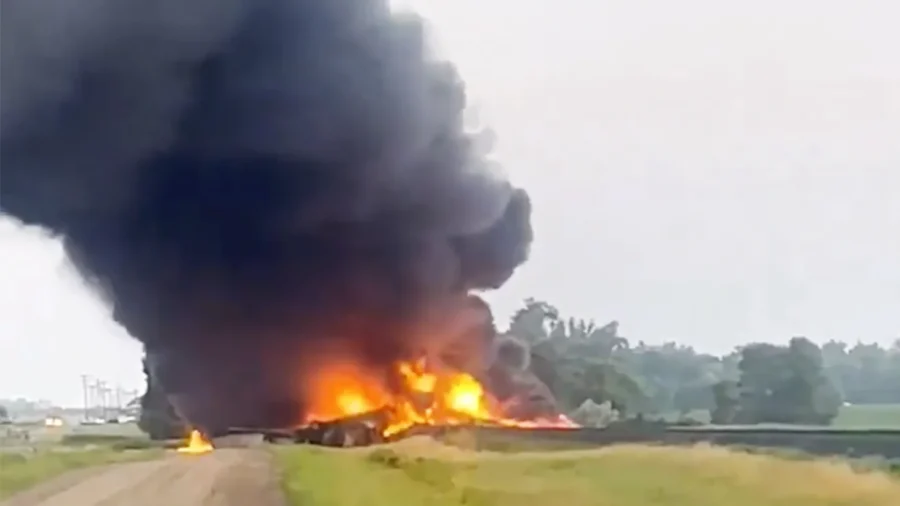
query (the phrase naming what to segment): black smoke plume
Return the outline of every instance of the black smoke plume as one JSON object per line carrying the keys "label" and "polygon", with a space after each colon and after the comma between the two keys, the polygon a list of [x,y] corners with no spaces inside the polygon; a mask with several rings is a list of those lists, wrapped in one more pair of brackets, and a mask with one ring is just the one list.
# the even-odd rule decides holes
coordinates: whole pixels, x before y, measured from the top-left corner
{"label": "black smoke plume", "polygon": [[0,209],[23,223],[41,226],[61,238],[74,265],[111,305],[115,319],[146,346],[153,374],[191,423],[211,425],[285,422],[303,411],[302,375],[330,353],[348,354],[378,365],[447,344],[442,337],[469,305],[469,291],[499,287],[526,258],[531,238],[529,198],[494,169],[482,136],[464,129],[465,87],[453,65],[431,52],[421,18],[392,11],[384,0],[2,0],[0,124]]}

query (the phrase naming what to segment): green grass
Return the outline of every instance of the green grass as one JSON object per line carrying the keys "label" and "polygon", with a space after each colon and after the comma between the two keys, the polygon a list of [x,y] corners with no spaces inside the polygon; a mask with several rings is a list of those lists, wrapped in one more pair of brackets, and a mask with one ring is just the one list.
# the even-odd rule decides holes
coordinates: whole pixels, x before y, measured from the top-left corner
{"label": "green grass", "polygon": [[890,405],[859,405],[843,406],[837,418],[833,421],[832,425],[841,428],[869,428],[900,429],[900,404],[894,404]]}
{"label": "green grass", "polygon": [[[900,404],[885,404],[883,405],[858,405],[842,406],[838,415],[832,422],[830,428],[843,429],[900,429]],[[710,419],[709,410],[694,410],[685,415],[690,419],[703,423],[709,423]],[[676,412],[667,412],[652,418],[658,418],[670,422],[676,422],[683,416]],[[762,424],[762,426],[775,427],[821,429],[821,426],[801,426],[778,424]]]}
{"label": "green grass", "polygon": [[95,446],[100,445],[120,450],[134,450],[141,449],[162,448],[164,443],[151,440],[145,437],[136,437],[127,435],[105,434],[80,434],[76,433],[63,436],[59,444],[66,446]]}
{"label": "green grass", "polygon": [[[136,424],[112,424],[92,426],[70,425],[62,427],[45,427],[39,424],[16,424],[6,427],[16,430],[26,430],[30,435],[30,442],[24,446],[51,446],[61,443],[70,444],[79,440],[88,441],[94,436],[100,444],[111,438],[129,439],[134,441],[141,440],[149,440],[146,434],[142,433]],[[0,447],[7,446],[23,446],[21,441],[7,441],[4,437],[4,430],[0,428]]]}
{"label": "green grass", "polygon": [[682,417],[702,423],[707,424],[711,423],[711,416],[709,410],[700,409],[696,410],[692,410],[684,415],[679,412],[667,412],[654,416],[649,416],[650,419],[658,419],[673,423],[677,422],[683,418]]}
{"label": "green grass", "polygon": [[156,456],[157,452],[146,450],[121,451],[111,447],[103,447],[89,450],[73,449],[51,449],[39,450],[34,453],[8,452],[0,452],[0,500],[22,490],[32,487],[38,483],[71,470],[85,467],[147,459]]}
{"label": "green grass", "polygon": [[283,483],[291,504],[309,506],[400,506],[424,504],[431,506],[517,506],[523,504],[564,504],[568,506],[804,506],[895,506],[900,495],[900,482],[881,472],[860,472],[843,463],[828,461],[799,461],[767,455],[754,455],[714,447],[674,448],[625,445],[596,450],[507,454],[475,452],[446,446],[425,438],[414,438],[393,445],[364,450],[334,450],[306,447],[285,447],[275,450],[283,469]]}

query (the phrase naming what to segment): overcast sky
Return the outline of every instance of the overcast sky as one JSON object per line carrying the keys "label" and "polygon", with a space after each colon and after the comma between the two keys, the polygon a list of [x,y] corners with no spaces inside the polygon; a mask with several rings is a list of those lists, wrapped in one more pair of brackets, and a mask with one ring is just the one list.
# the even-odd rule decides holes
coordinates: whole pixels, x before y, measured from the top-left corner
{"label": "overcast sky", "polygon": [[[783,341],[794,335],[888,343],[900,337],[900,71],[898,19],[900,8],[893,0],[757,0],[753,2],[604,0],[413,1],[432,20],[443,51],[459,62],[480,120],[498,132],[497,156],[513,178],[532,192],[536,238],[532,259],[503,290],[488,296],[503,319],[528,295],[548,299],[567,314],[619,321],[626,337],[653,342],[674,339],[717,353],[749,340]],[[107,311],[67,269],[59,245],[3,221],[0,230],[0,397],[29,396],[75,405],[81,401],[80,374],[89,373],[130,388],[141,388],[140,348],[109,320]]]}

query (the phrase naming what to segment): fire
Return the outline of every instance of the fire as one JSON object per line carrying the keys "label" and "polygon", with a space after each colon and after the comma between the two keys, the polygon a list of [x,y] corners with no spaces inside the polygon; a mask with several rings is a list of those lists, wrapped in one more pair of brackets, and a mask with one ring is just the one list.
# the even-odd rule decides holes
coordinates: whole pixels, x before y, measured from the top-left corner
{"label": "fire", "polygon": [[383,386],[375,382],[365,380],[372,375],[362,368],[352,363],[332,363],[322,369],[315,377],[307,380],[307,395],[313,408],[307,421],[327,421],[372,412],[388,404],[390,398]]}
{"label": "fire", "polygon": [[396,363],[395,372],[401,388],[389,390],[383,384],[372,380],[373,375],[367,375],[364,369],[350,364],[330,365],[312,380],[309,394],[313,408],[304,423],[329,421],[383,409],[388,422],[382,434],[387,437],[399,433],[415,425],[455,425],[471,423],[480,423],[529,428],[553,426],[572,427],[573,423],[563,416],[545,420],[517,420],[505,417],[497,402],[486,392],[482,384],[472,375],[457,371],[431,369],[426,360]]}
{"label": "fire", "polygon": [[351,416],[365,413],[373,410],[374,406],[362,395],[358,392],[350,391],[344,391],[338,396],[337,403],[342,412]]}
{"label": "fire", "polygon": [[451,385],[445,401],[449,408],[460,413],[464,413],[477,418],[483,418],[490,415],[483,407],[484,392],[482,386],[470,376],[466,375],[460,375]]}
{"label": "fire", "polygon": [[214,448],[212,444],[197,430],[192,430],[189,437],[187,444],[177,449],[178,453],[197,455],[211,452]]}

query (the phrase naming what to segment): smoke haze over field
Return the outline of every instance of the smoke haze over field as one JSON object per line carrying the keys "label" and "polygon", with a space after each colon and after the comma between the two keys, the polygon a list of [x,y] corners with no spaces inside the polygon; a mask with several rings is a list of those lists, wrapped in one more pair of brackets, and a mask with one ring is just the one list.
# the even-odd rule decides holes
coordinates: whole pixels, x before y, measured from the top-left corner
{"label": "smoke haze over field", "polygon": [[379,0],[183,0],[70,3],[51,0],[5,0],[2,19],[2,210],[25,223],[42,226],[61,236],[76,267],[109,299],[116,320],[147,346],[155,373],[167,390],[189,399],[181,408],[197,422],[212,419],[245,422],[236,412],[260,412],[266,401],[291,397],[304,369],[337,349],[359,361],[384,364],[444,345],[434,333],[422,332],[444,315],[462,314],[468,290],[500,287],[526,258],[531,238],[529,198],[508,183],[487,159],[485,138],[464,132],[465,89],[453,66],[432,56],[419,18],[393,13]]}

